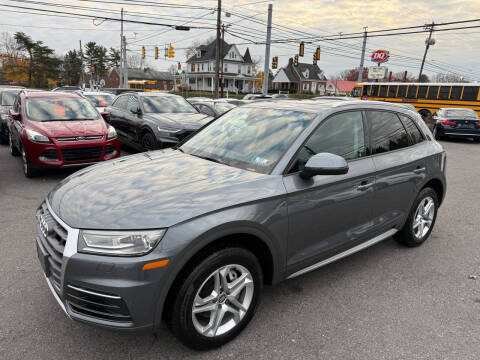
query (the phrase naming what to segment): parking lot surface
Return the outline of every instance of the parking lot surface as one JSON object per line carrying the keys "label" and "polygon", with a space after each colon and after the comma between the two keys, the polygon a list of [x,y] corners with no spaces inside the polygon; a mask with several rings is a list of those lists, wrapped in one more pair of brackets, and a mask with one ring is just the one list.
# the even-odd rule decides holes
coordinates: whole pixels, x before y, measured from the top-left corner
{"label": "parking lot surface", "polygon": [[43,172],[38,178],[28,179],[23,176],[21,159],[11,157],[6,146],[0,146],[0,359],[264,359],[480,359],[480,325],[480,145],[469,141],[444,141],[447,152],[448,191],[430,239],[421,247],[412,249],[403,247],[390,239],[349,257],[305,275],[265,289],[262,302],[252,322],[234,341],[219,349],[207,352],[195,352],[183,347],[164,326],[158,334],[126,334],[90,327],[67,319],[54,299],[41,272],[34,248],[35,216],[36,208],[54,185],[74,170]]}

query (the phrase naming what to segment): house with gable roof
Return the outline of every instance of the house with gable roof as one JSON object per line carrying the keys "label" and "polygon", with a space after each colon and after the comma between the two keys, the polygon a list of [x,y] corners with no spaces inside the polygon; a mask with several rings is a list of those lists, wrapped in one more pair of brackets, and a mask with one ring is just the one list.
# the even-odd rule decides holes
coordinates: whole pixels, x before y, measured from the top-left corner
{"label": "house with gable roof", "polygon": [[[228,91],[238,93],[246,93],[253,91],[256,82],[261,79],[255,77],[252,59],[248,47],[242,56],[236,44],[229,44],[223,41],[223,52],[221,60],[223,56],[223,67],[224,91]],[[189,89],[193,91],[214,91],[215,66],[216,54],[216,40],[209,44],[200,46],[196,49],[196,53],[188,59],[184,74],[178,76]]]}
{"label": "house with gable roof", "polygon": [[323,71],[318,66],[314,64],[298,63],[298,67],[293,65],[293,60],[291,57],[287,66],[279,69],[273,80],[273,86],[275,90],[288,91],[291,93],[318,93],[323,95],[325,92],[325,88],[327,81]]}

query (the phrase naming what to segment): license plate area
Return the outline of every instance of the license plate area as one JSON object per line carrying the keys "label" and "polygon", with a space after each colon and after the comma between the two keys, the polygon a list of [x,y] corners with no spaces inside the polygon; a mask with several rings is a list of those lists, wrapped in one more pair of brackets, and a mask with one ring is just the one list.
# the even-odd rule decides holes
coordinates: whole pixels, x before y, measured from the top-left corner
{"label": "license plate area", "polygon": [[37,256],[39,260],[41,266],[47,278],[51,276],[51,272],[49,264],[49,256],[50,256],[45,250],[39,242],[39,241],[38,237],[36,240],[36,244]]}

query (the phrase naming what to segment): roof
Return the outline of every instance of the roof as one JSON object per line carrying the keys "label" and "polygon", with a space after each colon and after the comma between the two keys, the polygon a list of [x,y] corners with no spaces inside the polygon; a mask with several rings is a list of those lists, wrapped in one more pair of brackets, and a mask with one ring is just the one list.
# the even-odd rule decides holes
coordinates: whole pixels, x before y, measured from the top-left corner
{"label": "roof", "polygon": [[93,91],[84,91],[83,90],[82,95],[105,95],[112,96],[113,94],[109,92]]}
{"label": "roof", "polygon": [[[294,69],[297,73],[301,80],[316,80],[325,81],[327,80],[323,72],[318,66],[319,65],[303,63],[298,63],[298,66]],[[308,71],[308,77],[306,77],[307,73],[307,69]]]}
{"label": "roof", "polygon": [[356,81],[338,80],[328,80],[327,83],[327,85],[331,83],[333,83],[337,89],[341,91],[348,92],[352,91],[357,82]]}
{"label": "roof", "polygon": [[476,86],[480,86],[480,83],[476,82],[477,83],[418,83],[398,82],[360,82],[362,83],[358,83],[358,85],[403,85],[408,86],[406,85],[426,86]]}
{"label": "roof", "polygon": [[250,55],[249,48],[247,48],[244,55],[243,54],[243,59],[245,63],[253,63]]}
{"label": "roof", "polygon": [[[196,50],[200,50],[200,58],[195,54],[188,59],[186,63],[209,61],[216,59],[216,39],[210,43],[206,45],[199,46]],[[233,44],[229,44],[223,40],[223,54],[222,59],[226,56],[230,50],[234,46]],[[251,57],[248,47],[243,56],[243,63],[253,63]]]}
{"label": "roof", "polygon": [[[128,76],[129,80],[173,80],[173,75],[169,72],[165,72],[148,69],[130,69],[129,67],[128,72]],[[117,73],[119,73],[119,69],[116,69]]]}
{"label": "roof", "polygon": [[22,93],[22,92],[29,98],[39,98],[43,97],[54,98],[65,98],[80,97],[80,94],[76,92],[68,92],[54,91],[56,92],[50,91],[35,91],[31,92],[31,91],[24,90],[20,92]]}

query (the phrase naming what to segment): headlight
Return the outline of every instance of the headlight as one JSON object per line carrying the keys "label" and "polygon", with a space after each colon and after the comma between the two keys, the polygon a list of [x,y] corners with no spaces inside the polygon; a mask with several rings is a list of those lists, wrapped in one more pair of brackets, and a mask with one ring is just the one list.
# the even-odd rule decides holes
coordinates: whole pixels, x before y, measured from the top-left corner
{"label": "headlight", "polygon": [[78,251],[81,252],[121,256],[130,256],[147,254],[150,251],[159,243],[166,231],[164,229],[149,231],[107,231],[81,230],[79,236]]}
{"label": "headlight", "polygon": [[41,134],[35,131],[28,129],[26,131],[28,139],[31,141],[36,142],[45,143],[49,143],[50,141],[47,136]]}
{"label": "headlight", "polygon": [[108,130],[107,131],[107,139],[112,139],[117,137],[117,134],[115,129],[113,128],[115,127],[109,126]]}
{"label": "headlight", "polygon": [[162,128],[159,126],[157,128],[160,133],[165,136],[176,136],[174,135],[182,131],[182,129],[174,129]]}

